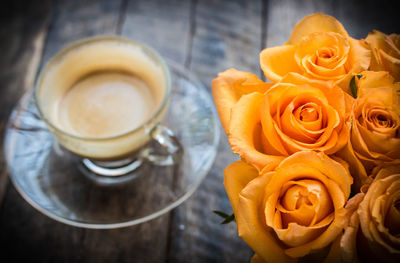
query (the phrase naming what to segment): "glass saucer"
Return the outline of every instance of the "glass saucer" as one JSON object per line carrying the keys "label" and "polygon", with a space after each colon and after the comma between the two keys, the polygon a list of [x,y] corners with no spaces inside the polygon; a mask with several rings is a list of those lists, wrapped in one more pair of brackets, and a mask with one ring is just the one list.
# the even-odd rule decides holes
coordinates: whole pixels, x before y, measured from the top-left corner
{"label": "glass saucer", "polygon": [[73,226],[98,229],[118,228],[138,224],[155,218],[173,209],[191,196],[206,176],[215,158],[220,135],[215,108],[209,94],[195,75],[172,62],[168,62],[172,80],[172,93],[168,112],[164,122],[175,134],[183,148],[183,154],[179,163],[173,166],[155,166],[147,162],[132,176],[127,175],[117,178],[96,178],[84,172],[81,159],[61,147],[55,140],[39,116],[33,100],[32,92],[28,92],[21,100],[12,113],[6,130],[5,143],[5,154],[11,180],[18,191],[28,203],[44,214],[56,220]]}

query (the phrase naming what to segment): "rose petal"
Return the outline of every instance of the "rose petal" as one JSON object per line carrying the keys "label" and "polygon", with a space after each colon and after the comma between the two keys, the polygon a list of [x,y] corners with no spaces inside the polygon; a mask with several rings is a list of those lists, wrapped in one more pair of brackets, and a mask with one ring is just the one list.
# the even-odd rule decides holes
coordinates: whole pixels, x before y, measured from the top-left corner
{"label": "rose petal", "polygon": [[[259,113],[261,121],[262,127],[262,131],[265,136],[262,139],[263,148],[266,153],[278,155],[283,155],[287,157],[288,153],[284,147],[279,136],[274,128],[275,125],[277,125],[275,121],[272,116],[277,115],[276,111],[276,107],[277,107],[279,112],[279,107],[275,106],[274,108],[274,104],[278,103],[282,97],[289,89],[285,89],[284,87],[274,86],[266,96],[260,109]],[[272,113],[270,109],[273,109]]]}
{"label": "rose petal", "polygon": [[392,235],[399,236],[400,232],[400,212],[397,206],[400,199],[399,194],[400,196],[400,191],[395,194],[392,197],[392,201],[389,205],[389,209],[388,209],[385,221],[385,225],[390,226],[390,231]]}
{"label": "rose petal", "polygon": [[262,223],[264,221],[260,217],[260,207],[263,203],[263,198],[265,189],[272,173],[272,172],[257,177],[253,180],[244,188],[240,194],[236,218],[237,222],[239,235],[255,252],[257,254],[264,259],[267,259],[271,262],[295,262],[295,260],[285,255],[283,249],[276,239],[273,233]]}
{"label": "rose petal", "polygon": [[[306,86],[298,89],[303,90],[298,95],[292,94],[295,96],[292,101],[285,109],[283,114],[281,118],[281,130],[287,135],[294,140],[310,144],[315,142],[321,135],[325,131],[325,127],[321,130],[323,122],[327,118],[324,118],[322,113],[320,104],[323,104],[317,100],[322,95],[315,94],[315,90],[312,92],[307,92],[307,88],[310,88]],[[295,109],[303,107],[308,104],[315,106],[318,115],[318,119],[314,122],[303,121],[300,119],[296,119],[294,113]],[[307,128],[311,129],[313,130],[308,130]],[[287,92],[285,95],[288,96]]]}
{"label": "rose petal", "polygon": [[359,228],[359,217],[357,211],[358,207],[360,203],[364,197],[364,193],[359,193],[355,195],[355,196],[348,200],[345,208],[347,212],[347,224],[345,227],[345,229],[340,241],[340,247],[342,258],[342,260],[346,263],[359,262],[358,258],[357,245],[357,236]]}
{"label": "rose petal", "polygon": [[224,171],[224,185],[231,203],[234,213],[237,214],[237,204],[239,200],[239,194],[246,185],[252,180],[258,176],[258,172],[256,168],[242,161],[238,161],[229,165]]}
{"label": "rose petal", "polygon": [[369,181],[370,179],[367,175],[366,171],[363,165],[357,157],[354,151],[350,141],[348,141],[346,145],[340,150],[335,154],[350,164],[349,167],[350,172],[353,176],[354,180],[353,188],[355,192],[358,192],[362,185],[363,185]]}
{"label": "rose petal", "polygon": [[[377,213],[376,209],[379,209],[379,206],[382,199],[381,196],[385,196],[385,193],[390,186],[394,183],[400,180],[400,174],[396,174],[384,178],[381,176],[373,182],[370,186],[366,195],[365,196],[363,201],[361,202],[357,211],[359,216],[360,221],[360,225],[363,233],[369,242],[374,242],[378,243],[387,250],[392,253],[400,253],[400,249],[396,249],[390,245],[387,241],[383,239],[381,235],[382,231],[379,231],[379,228],[382,229],[381,224],[385,224],[381,220],[382,215],[378,214]],[[400,240],[396,239],[392,239],[391,241],[397,241],[400,245]],[[378,200],[378,203],[375,202]]]}
{"label": "rose petal", "polygon": [[[367,160],[375,160],[375,163],[378,163],[380,160],[390,162],[392,159],[387,156],[387,155],[383,153],[375,152],[371,151],[367,143],[363,138],[361,131],[364,128],[357,123],[353,125],[350,138],[351,138],[351,142],[353,146],[353,150],[354,148],[357,156]],[[369,132],[364,130],[364,134]]]}
{"label": "rose petal", "polygon": [[303,245],[308,243],[314,240],[319,236],[326,230],[326,226],[332,222],[333,216],[329,218],[324,226],[319,226],[307,227],[299,225],[295,223],[290,223],[287,229],[275,229],[275,231],[280,240],[286,244],[291,247],[295,247]]}
{"label": "rose petal", "polygon": [[329,226],[326,231],[325,231],[318,237],[312,241],[304,245],[292,248],[286,249],[285,252],[288,255],[292,257],[301,257],[306,255],[310,253],[311,251],[323,248],[330,244],[341,232],[345,223],[345,212],[344,207],[343,209],[339,209],[335,211],[335,218],[333,222]]}
{"label": "rose petal", "polygon": [[286,74],[290,72],[294,72],[301,73],[301,71],[296,62],[294,58],[294,54],[296,49],[296,47],[292,45],[285,45],[281,46],[273,47],[264,49],[260,54],[260,64],[265,76],[270,80],[274,82],[280,81]]}
{"label": "rose petal", "polygon": [[332,68],[325,68],[321,66],[315,64],[310,61],[309,57],[305,57],[301,60],[301,64],[306,76],[308,76],[316,79],[327,80],[339,80],[345,77],[347,73],[343,65],[339,65],[335,68],[331,69]]}
{"label": "rose petal", "polygon": [[348,72],[351,73],[358,73],[367,70],[370,65],[371,57],[371,52],[362,41],[363,40],[357,40],[350,37],[349,36],[349,40],[351,48],[348,55],[348,64],[350,67],[348,68]]}
{"label": "rose petal", "polygon": [[375,198],[373,204],[370,205],[370,209],[371,217],[376,228],[371,229],[376,241],[393,253],[397,253],[400,254],[400,238],[392,234],[392,231],[395,231],[398,227],[398,223],[393,225],[391,224],[387,224],[388,215],[388,211],[391,205],[395,200],[399,200],[400,190],[400,174],[396,174],[380,180],[378,181],[383,183],[383,188],[385,189],[382,194]]}
{"label": "rose petal", "polygon": [[400,174],[400,166],[392,165],[394,166],[385,166],[383,170],[381,167],[377,167],[380,168],[382,169],[379,169],[375,177],[375,181],[376,180],[382,179],[394,174]]}
{"label": "rose petal", "polygon": [[267,263],[267,261],[266,261],[259,256],[260,255],[254,254],[254,256],[252,257],[250,262],[253,263]]}
{"label": "rose petal", "polygon": [[365,97],[373,91],[379,98],[372,97],[373,101],[381,101],[385,104],[389,105],[395,103],[396,94],[391,92],[386,92],[382,91],[382,92],[376,91],[376,88],[388,87],[392,89],[394,80],[392,76],[387,72],[383,71],[377,72],[370,71],[366,71],[359,73],[363,76],[358,82],[358,97]]}
{"label": "rose petal", "polygon": [[340,240],[340,236],[338,236],[331,246],[328,254],[324,260],[323,263],[332,263],[341,262],[341,257]]}
{"label": "rose petal", "polygon": [[232,107],[237,103],[241,96],[254,92],[264,93],[272,84],[262,82],[255,74],[239,71],[235,69],[229,69],[217,75],[219,76],[213,80],[212,85],[212,91],[217,110],[219,114],[222,126],[227,133],[229,129],[230,116]]}
{"label": "rose petal", "polygon": [[271,169],[277,165],[285,157],[279,156],[269,155],[262,153],[261,138],[259,138],[260,134],[259,126],[261,121],[259,112],[261,103],[264,99],[264,95],[260,93],[254,93],[242,96],[236,105],[232,109],[231,115],[232,117],[230,124],[229,135],[229,142],[234,153],[237,153],[248,162],[253,164],[260,170],[266,167],[270,167]]}
{"label": "rose petal", "polygon": [[305,85],[307,84],[317,88],[322,91],[326,96],[318,98],[323,101],[327,100],[327,103],[336,109],[342,117],[352,106],[354,100],[349,95],[344,93],[340,88],[336,86],[331,82],[324,81],[318,80],[311,80],[304,76],[300,75],[296,73],[289,73],[282,79],[281,83],[290,83],[296,85]]}
{"label": "rose petal", "polygon": [[315,32],[334,32],[338,33],[347,38],[348,35],[342,24],[332,16],[325,15],[320,13],[316,13],[305,17],[299,22],[295,26],[289,39],[288,43],[296,45],[300,43],[303,37]]}
{"label": "rose petal", "polygon": [[395,78],[395,81],[400,81],[400,48],[399,43],[400,35],[396,34],[387,35],[383,33],[376,30],[374,30],[367,35],[366,41],[370,46],[372,52],[372,56],[370,68],[375,71],[389,71],[391,75]]}
{"label": "rose petal", "polygon": [[360,125],[357,125],[358,130],[360,135],[365,143],[366,149],[365,148],[367,154],[366,157],[374,158],[383,160],[387,159],[387,161],[391,161],[393,159],[400,159],[400,138],[391,138],[387,136],[373,132],[364,127]]}
{"label": "rose petal", "polygon": [[[314,78],[327,80],[331,79],[334,80],[343,78],[347,73],[345,66],[347,59],[347,55],[349,52],[350,46],[346,38],[345,38],[339,34],[331,32],[316,32],[304,37],[300,43],[299,43],[295,53],[295,58],[297,63],[303,71]],[[316,55],[320,49],[325,49],[328,48],[336,48],[339,56],[336,60],[329,60],[329,64],[326,59],[320,59]]]}
{"label": "rose petal", "polygon": [[[336,167],[327,173],[329,174],[324,174],[324,169],[330,170],[329,166],[320,171],[321,167],[311,165],[313,161],[309,162],[304,159],[304,164],[300,163],[296,163],[286,166],[277,168],[275,178],[269,182],[268,188],[265,194],[268,197],[265,210],[267,225],[273,226],[274,214],[274,210],[277,205],[277,203],[281,187],[286,181],[302,179],[305,178],[322,182],[328,191],[335,209],[343,207],[350,191],[350,184],[347,182],[351,182],[352,178],[349,178],[348,171],[338,163],[330,159],[326,160],[337,164],[328,164],[334,167]],[[324,161],[320,161],[319,165],[324,167]],[[296,153],[284,160],[286,161],[297,154]],[[339,174],[330,174],[335,171]],[[347,185],[340,185],[341,182]],[[340,179],[335,181],[334,182],[335,178]],[[347,191],[345,193],[342,188]],[[312,155],[308,155],[312,157]],[[303,153],[305,152],[298,152]]]}
{"label": "rose petal", "polygon": [[395,77],[396,81],[399,81],[400,79],[400,59],[397,59],[384,52],[383,50],[379,50],[380,58],[381,58],[381,62],[384,68],[387,70]]}
{"label": "rose petal", "polygon": [[304,152],[299,152],[294,154],[289,158],[287,158],[279,164],[278,169],[296,164],[297,163],[301,163],[304,165],[308,165],[317,169],[326,176],[336,182],[337,182],[343,192],[344,196],[346,200],[350,194],[350,186],[353,181],[353,179],[347,170],[338,162],[334,161],[322,152],[318,153],[311,151],[306,151]]}

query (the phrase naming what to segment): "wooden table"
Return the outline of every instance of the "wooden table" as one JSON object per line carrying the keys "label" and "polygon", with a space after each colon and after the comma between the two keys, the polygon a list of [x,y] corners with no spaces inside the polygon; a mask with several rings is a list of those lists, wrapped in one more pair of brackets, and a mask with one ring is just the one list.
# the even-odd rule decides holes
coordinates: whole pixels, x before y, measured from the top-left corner
{"label": "wooden table", "polygon": [[[271,0],[267,1],[213,0],[120,0],[22,1],[9,1],[1,6],[0,29],[0,135],[3,139],[5,126],[10,112],[24,92],[32,88],[38,70],[50,57],[67,44],[80,38],[101,34],[117,34],[144,42],[156,49],[164,56],[177,62],[196,73],[209,89],[211,81],[219,72],[231,67],[261,75],[258,56],[262,48],[283,44],[288,38],[295,23],[306,15],[319,11],[337,17],[354,38],[364,38],[370,30],[377,29],[387,33],[400,32],[398,10],[392,1],[321,1]],[[71,227],[54,221],[38,212],[22,199],[8,179],[3,153],[4,141],[0,140],[0,262],[202,262],[248,262],[252,253],[246,244],[238,237],[235,223],[220,226],[220,219],[211,210],[232,211],[223,186],[223,169],[235,159],[227,142],[227,137],[222,135],[217,158],[208,176],[194,195],[181,206],[169,213],[150,222],[127,228],[112,230],[90,230]]]}

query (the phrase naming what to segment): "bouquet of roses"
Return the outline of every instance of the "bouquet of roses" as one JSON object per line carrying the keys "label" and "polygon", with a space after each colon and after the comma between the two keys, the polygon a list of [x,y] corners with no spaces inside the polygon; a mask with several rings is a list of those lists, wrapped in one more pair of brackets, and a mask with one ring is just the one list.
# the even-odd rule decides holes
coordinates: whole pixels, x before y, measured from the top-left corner
{"label": "bouquet of roses", "polygon": [[273,83],[266,83],[253,74],[232,69],[221,73],[212,81],[212,92],[222,125],[227,134],[233,152],[240,155],[241,160],[231,164],[224,170],[224,184],[230,200],[237,223],[239,236],[256,252],[251,262],[294,262],[298,261],[353,262],[400,262],[400,83],[400,35],[386,35],[378,31],[372,31],[366,39],[356,40],[349,36],[342,24],[333,17],[318,13],[306,17],[295,26],[288,42],[282,46],[267,48],[260,53],[260,63],[265,76]]}

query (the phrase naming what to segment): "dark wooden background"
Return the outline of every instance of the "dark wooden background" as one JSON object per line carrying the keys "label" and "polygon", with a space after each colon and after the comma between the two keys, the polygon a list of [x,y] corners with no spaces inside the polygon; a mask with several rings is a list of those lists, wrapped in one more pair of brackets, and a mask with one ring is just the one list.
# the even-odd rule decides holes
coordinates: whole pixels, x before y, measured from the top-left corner
{"label": "dark wooden background", "polygon": [[257,56],[262,48],[283,44],[288,38],[296,22],[306,15],[316,12],[331,14],[340,20],[351,35],[356,38],[365,37],[370,30],[377,29],[387,33],[400,32],[398,1],[377,1],[325,0],[304,1],[274,0],[265,1],[257,0],[246,1],[234,0],[98,0],[73,0],[69,1],[55,0],[30,1],[14,0],[0,5],[0,213],[0,262],[248,262],[252,253],[246,244],[238,237],[235,224],[219,225],[220,220],[211,210],[232,211],[223,186],[223,169],[235,158],[231,153],[225,134],[221,138],[218,156],[208,176],[193,196],[182,205],[168,214],[147,223],[132,227],[114,230],[89,230],[71,227],[52,220],[41,214],[23,200],[9,181],[3,154],[3,139],[5,126],[10,112],[25,91],[31,89],[40,66],[65,45],[80,38],[101,34],[117,34],[144,42],[158,50],[163,56],[176,61],[196,73],[208,88],[217,73],[231,67],[261,75]]}

